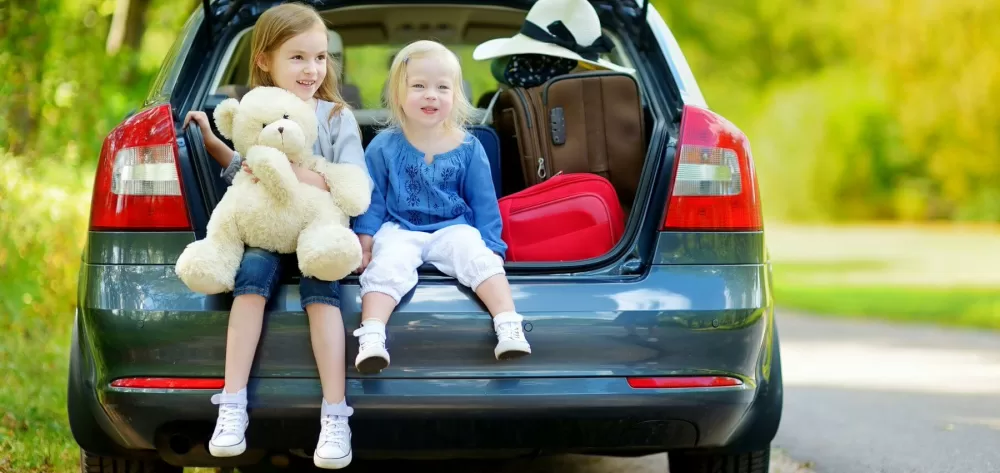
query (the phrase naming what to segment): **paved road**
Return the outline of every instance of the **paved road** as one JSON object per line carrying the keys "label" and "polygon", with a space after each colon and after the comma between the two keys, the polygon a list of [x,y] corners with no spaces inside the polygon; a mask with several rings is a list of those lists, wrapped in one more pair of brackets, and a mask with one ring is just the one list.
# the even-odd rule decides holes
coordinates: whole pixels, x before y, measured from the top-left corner
{"label": "paved road", "polygon": [[785,312],[778,315],[784,368],[785,400],[782,423],[774,445],[800,461],[808,462],[817,473],[953,473],[1000,473],[1000,335],[947,329],[806,317]]}
{"label": "paved road", "polygon": [[[669,473],[665,454],[626,459],[618,458],[571,455],[548,457],[530,460],[520,460],[497,462],[467,462],[463,461],[445,462],[430,462],[418,464],[425,470],[437,473]],[[352,471],[361,472],[405,471],[414,470],[413,462],[393,462],[387,465],[383,462],[355,462],[348,468]],[[813,473],[780,452],[775,451],[772,456],[770,473]]]}

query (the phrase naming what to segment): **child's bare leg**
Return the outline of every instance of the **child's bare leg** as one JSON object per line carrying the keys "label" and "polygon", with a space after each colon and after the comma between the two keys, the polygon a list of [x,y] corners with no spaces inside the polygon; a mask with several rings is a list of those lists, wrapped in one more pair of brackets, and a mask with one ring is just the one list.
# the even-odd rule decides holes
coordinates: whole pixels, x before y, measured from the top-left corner
{"label": "child's bare leg", "polygon": [[274,278],[280,267],[279,255],[257,248],[246,248],[235,278],[234,298],[228,325],[225,370],[225,383],[223,391],[212,396],[212,403],[219,405],[219,414],[214,432],[209,444],[209,451],[213,456],[222,457],[236,456],[244,452],[246,447],[245,431],[249,422],[247,411],[247,384],[252,364],[262,329],[266,298],[273,290]]}
{"label": "child's bare leg", "polygon": [[524,335],[522,328],[523,317],[516,312],[508,280],[504,274],[492,275],[473,289],[487,307],[493,319],[495,331],[498,339],[498,343],[495,348],[495,355],[498,360],[514,359],[531,353],[531,348]]}
{"label": "child's bare leg", "polygon": [[262,296],[254,294],[244,294],[234,298],[229,319],[227,335],[225,369],[225,393],[236,393],[247,386],[250,370],[261,332],[266,299]]}
{"label": "child's bare leg", "polygon": [[353,414],[353,409],[347,405],[345,394],[346,371],[345,360],[346,353],[344,327],[342,314],[339,308],[340,300],[340,282],[323,281],[310,277],[302,277],[300,284],[300,293],[302,297],[302,304],[309,318],[311,343],[320,377],[323,394],[321,405],[321,430],[317,446],[314,452],[314,464],[321,468],[343,468],[351,462],[352,457],[350,428],[347,420]]}
{"label": "child's bare leg", "polygon": [[477,295],[487,307],[492,318],[502,313],[515,311],[511,290],[507,278],[502,274],[498,274],[488,278],[475,289]]}
{"label": "child's bare leg", "polygon": [[390,358],[385,345],[386,339],[386,332],[385,327],[397,303],[395,298],[385,293],[372,291],[365,293],[362,297],[362,307],[361,326],[352,333],[359,339],[359,349],[355,364],[356,368],[359,372],[368,374],[377,373],[389,365]]}
{"label": "child's bare leg", "polygon": [[314,303],[307,306],[306,310],[309,320],[311,342],[319,373],[322,387],[324,400],[329,404],[339,404],[345,397],[345,380],[346,374],[344,326],[340,309],[331,305]]}
{"label": "child's bare leg", "polygon": [[380,292],[369,292],[362,297],[362,323],[367,320],[375,320],[385,325],[388,321],[397,304],[395,299],[391,296]]}
{"label": "child's bare leg", "polygon": [[311,341],[321,381],[323,396],[321,407],[321,430],[314,456],[314,464],[321,468],[339,469],[347,466],[352,460],[350,430],[348,419],[354,410],[347,405],[345,394],[345,378],[346,374],[344,328],[341,312],[338,308],[328,304],[314,303],[305,307],[309,318]]}

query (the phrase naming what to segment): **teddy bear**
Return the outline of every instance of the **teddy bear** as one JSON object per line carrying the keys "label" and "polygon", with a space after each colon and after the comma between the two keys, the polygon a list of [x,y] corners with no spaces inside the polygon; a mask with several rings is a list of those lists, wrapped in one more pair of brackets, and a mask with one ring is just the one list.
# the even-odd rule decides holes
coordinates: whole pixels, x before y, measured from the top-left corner
{"label": "teddy bear", "polygon": [[[277,87],[256,87],[239,99],[230,98],[220,103],[213,116],[220,134],[232,141],[251,172],[239,172],[209,218],[206,238],[190,243],[178,258],[175,268],[176,274],[194,293],[213,294],[232,291],[245,246],[256,247],[282,254],[296,253],[301,274],[328,281],[340,280],[361,265],[362,251],[358,238],[349,227],[349,219],[366,211],[370,203],[371,193],[367,172],[358,165],[333,163],[313,155],[313,146],[318,134],[316,113],[311,106],[290,92]],[[299,182],[291,166],[301,166],[323,175],[330,192]]]}

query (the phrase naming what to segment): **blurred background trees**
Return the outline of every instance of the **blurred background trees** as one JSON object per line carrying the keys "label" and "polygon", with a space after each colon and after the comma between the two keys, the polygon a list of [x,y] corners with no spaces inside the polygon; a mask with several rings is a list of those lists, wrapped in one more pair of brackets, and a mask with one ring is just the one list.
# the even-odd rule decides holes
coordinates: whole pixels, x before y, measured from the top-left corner
{"label": "blurred background trees", "polygon": [[795,220],[961,220],[1000,221],[1000,81],[1000,2],[988,0],[917,1],[907,0],[745,0],[661,1],[654,1],[681,44],[711,106],[743,128],[750,137],[762,181],[765,209],[772,217]]}
{"label": "blurred background trees", "polygon": [[[750,137],[760,171],[767,213],[772,218],[796,220],[1000,220],[1000,88],[1000,2],[983,0],[921,1],[883,0],[711,0],[697,1],[661,0],[653,2],[678,38],[712,107],[742,127]],[[186,18],[201,3],[196,0],[3,0],[0,18],[0,148],[19,156],[63,163],[92,163],[97,157],[104,134],[141,102],[162,58]]]}
{"label": "blurred background trees", "polygon": [[161,61],[181,26],[199,2],[195,0],[0,0],[0,99],[0,147],[18,156],[63,164],[96,162],[104,135],[130,111],[140,105]]}

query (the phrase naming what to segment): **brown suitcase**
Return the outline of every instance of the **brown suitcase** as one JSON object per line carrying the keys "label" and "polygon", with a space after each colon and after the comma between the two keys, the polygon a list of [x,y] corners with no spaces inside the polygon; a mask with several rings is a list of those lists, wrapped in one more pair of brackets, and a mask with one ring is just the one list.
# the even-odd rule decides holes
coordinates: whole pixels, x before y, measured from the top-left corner
{"label": "brown suitcase", "polygon": [[559,173],[593,173],[608,179],[615,188],[624,206],[630,206],[634,198],[646,152],[643,115],[637,83],[631,75],[608,71],[596,71],[558,76],[535,88],[511,88],[501,92],[493,108],[494,125],[500,138],[503,193],[507,195],[543,181]]}

